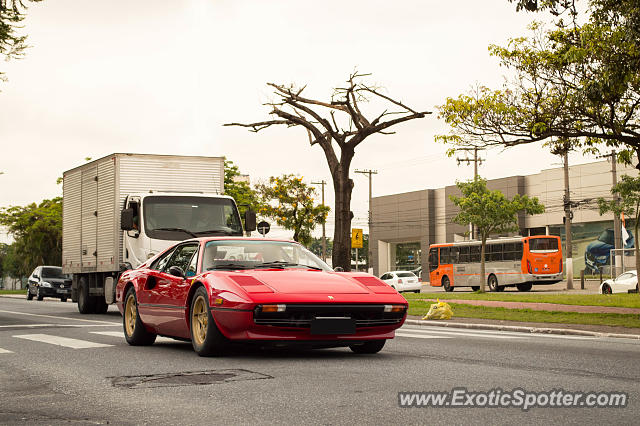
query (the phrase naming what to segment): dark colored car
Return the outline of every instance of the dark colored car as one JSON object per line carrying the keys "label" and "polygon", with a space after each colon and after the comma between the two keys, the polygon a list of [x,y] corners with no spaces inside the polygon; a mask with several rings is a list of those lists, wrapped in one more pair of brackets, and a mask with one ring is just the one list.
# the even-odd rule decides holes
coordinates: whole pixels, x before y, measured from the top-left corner
{"label": "dark colored car", "polygon": [[[590,243],[585,250],[585,266],[586,272],[596,274],[606,265],[610,265],[610,250],[614,249],[614,233],[613,229],[605,229],[600,235],[597,240]],[[634,248],[634,237],[631,231],[626,231],[630,234],[624,245],[624,249]]]}
{"label": "dark colored car", "polygon": [[33,272],[28,279],[27,290],[27,299],[31,301],[35,295],[38,300],[43,300],[44,297],[53,297],[58,298],[64,302],[70,297],[72,280],[68,275],[62,273],[62,268],[57,266],[38,266]]}

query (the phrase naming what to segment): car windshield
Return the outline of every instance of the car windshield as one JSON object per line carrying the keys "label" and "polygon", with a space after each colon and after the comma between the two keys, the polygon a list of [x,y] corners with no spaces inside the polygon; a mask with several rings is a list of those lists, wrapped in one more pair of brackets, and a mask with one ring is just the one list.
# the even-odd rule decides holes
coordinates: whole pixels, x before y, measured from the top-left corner
{"label": "car windshield", "polygon": [[52,267],[43,267],[42,270],[42,278],[59,279],[65,279],[69,278],[69,276],[65,274],[62,273],[62,268]]}
{"label": "car windshield", "polygon": [[266,240],[216,240],[206,243],[202,261],[202,271],[221,269],[232,270],[241,269],[273,268],[278,269],[301,268],[316,269],[326,271],[332,270],[329,266],[308,250],[299,244],[291,242]]}
{"label": "car windshield", "polygon": [[182,240],[190,237],[212,235],[229,235],[239,236],[243,235],[242,225],[233,200],[226,198],[217,198],[190,196],[149,196],[144,199],[143,207],[145,232],[151,238],[169,240]]}
{"label": "car windshield", "polygon": [[598,238],[598,240],[606,244],[612,245],[613,247],[614,243],[614,233],[612,229],[607,229],[602,232]]}
{"label": "car windshield", "polygon": [[554,238],[531,238],[529,242],[530,246],[530,252],[554,252],[558,251],[558,240]]}

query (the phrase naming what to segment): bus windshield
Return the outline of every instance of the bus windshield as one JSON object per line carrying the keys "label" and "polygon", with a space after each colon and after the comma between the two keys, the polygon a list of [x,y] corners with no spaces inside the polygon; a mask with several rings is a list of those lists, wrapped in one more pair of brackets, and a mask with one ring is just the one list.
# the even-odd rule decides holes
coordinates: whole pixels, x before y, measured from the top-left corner
{"label": "bus windshield", "polygon": [[557,252],[559,248],[558,247],[558,240],[555,238],[531,238],[529,241],[529,251],[535,253],[542,253]]}

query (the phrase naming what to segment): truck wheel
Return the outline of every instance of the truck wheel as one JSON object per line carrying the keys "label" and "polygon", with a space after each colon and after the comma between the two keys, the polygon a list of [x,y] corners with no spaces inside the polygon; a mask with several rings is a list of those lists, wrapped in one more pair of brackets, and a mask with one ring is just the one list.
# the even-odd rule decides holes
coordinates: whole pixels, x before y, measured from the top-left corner
{"label": "truck wheel", "polygon": [[105,300],[103,296],[98,296],[93,298],[94,308],[94,312],[97,314],[104,314],[106,313],[108,309],[108,305]]}
{"label": "truck wheel", "polygon": [[132,286],[128,291],[125,297],[125,303],[123,319],[123,327],[126,341],[129,345],[136,346],[145,346],[152,345],[155,341],[157,335],[147,331],[139,315],[137,307],[137,301],[135,293],[135,289]]}
{"label": "truck wheel", "polygon": [[78,291],[78,297],[77,301],[78,309],[81,314],[89,314],[94,313],[95,306],[94,305],[94,299],[89,296],[89,288],[87,280],[84,276],[79,280]]}

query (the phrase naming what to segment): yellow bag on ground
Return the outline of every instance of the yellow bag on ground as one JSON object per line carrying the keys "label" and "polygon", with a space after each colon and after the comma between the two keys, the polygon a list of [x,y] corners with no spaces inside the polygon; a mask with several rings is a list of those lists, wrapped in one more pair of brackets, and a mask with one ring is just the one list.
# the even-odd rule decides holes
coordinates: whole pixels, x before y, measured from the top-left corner
{"label": "yellow bag on ground", "polygon": [[431,305],[429,310],[425,317],[421,318],[424,320],[449,319],[453,316],[453,312],[449,304],[445,302],[442,302],[437,299],[437,303]]}

